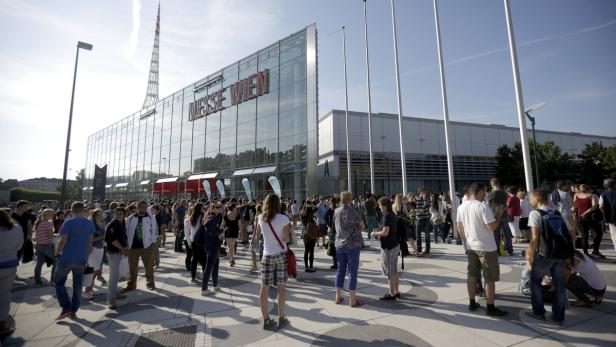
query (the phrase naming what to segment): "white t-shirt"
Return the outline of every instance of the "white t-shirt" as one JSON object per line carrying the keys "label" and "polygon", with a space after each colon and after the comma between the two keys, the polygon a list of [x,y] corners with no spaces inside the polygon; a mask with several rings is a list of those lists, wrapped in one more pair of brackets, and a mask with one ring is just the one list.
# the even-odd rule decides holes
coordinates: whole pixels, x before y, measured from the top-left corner
{"label": "white t-shirt", "polygon": [[287,249],[286,243],[285,243],[283,230],[285,226],[289,225],[289,218],[282,214],[277,214],[275,218],[271,222],[272,226],[277,234],[284,248],[283,250],[273,234],[271,229],[269,225],[262,215],[259,215],[258,220],[259,225],[263,239],[264,248],[263,253],[264,256],[275,255],[286,251]]}
{"label": "white t-shirt", "polygon": [[529,203],[528,198],[523,198],[525,199],[520,199],[521,213],[521,218],[528,218],[531,210],[530,201]]}
{"label": "white t-shirt", "polygon": [[494,237],[494,232],[488,228],[487,224],[494,222],[495,218],[493,213],[486,205],[479,201],[475,200],[469,200],[458,207],[456,221],[463,224],[466,240],[466,248],[470,250],[489,252],[496,251],[497,247]]}
{"label": "white t-shirt", "polygon": [[602,290],[606,288],[606,283],[604,278],[594,262],[591,258],[584,254],[584,261],[579,263],[575,268],[574,271],[579,273],[580,276],[587,282],[589,286],[597,290]]}
{"label": "white t-shirt", "polygon": [[[542,227],[542,217],[539,211],[535,210],[532,210],[529,214],[528,227],[530,228],[534,227],[539,229],[540,231]],[[547,207],[544,206],[539,208],[546,212],[550,211]]]}

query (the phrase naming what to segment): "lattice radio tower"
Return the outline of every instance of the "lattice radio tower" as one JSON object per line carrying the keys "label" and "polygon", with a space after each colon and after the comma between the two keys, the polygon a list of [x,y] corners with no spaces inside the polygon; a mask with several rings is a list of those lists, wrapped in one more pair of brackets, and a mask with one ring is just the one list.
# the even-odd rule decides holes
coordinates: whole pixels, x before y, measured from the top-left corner
{"label": "lattice radio tower", "polygon": [[159,100],[158,92],[159,82],[159,46],[160,24],[160,2],[158,6],[158,11],[155,30],[155,34],[153,47],[150,66],[148,84],[145,98],[143,108],[155,103]]}

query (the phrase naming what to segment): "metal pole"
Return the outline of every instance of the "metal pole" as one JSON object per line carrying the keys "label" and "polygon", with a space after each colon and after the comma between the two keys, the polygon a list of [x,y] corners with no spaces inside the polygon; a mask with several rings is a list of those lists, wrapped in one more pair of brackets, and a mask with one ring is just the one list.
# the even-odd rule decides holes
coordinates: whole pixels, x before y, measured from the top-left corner
{"label": "metal pole", "polygon": [[343,33],[343,49],[344,71],[345,95],[345,120],[346,144],[347,166],[347,182],[348,180],[347,189],[350,192],[352,192],[351,163],[351,158],[349,144],[349,127],[348,104],[348,95],[347,72],[346,49],[346,33],[345,26],[342,27]]}
{"label": "metal pole", "polygon": [[532,126],[533,140],[534,159],[535,169],[536,182],[538,189],[541,185],[539,175],[538,167],[537,154],[537,144],[535,132],[535,119],[533,116],[531,126]]}
{"label": "metal pole", "polygon": [[[394,53],[396,77],[397,100],[398,112],[399,137],[400,149],[401,166],[402,182],[402,193],[405,197],[407,193],[407,178],[406,174],[405,151],[403,137],[402,105],[401,100],[401,94],[399,70],[397,39],[396,25],[395,8],[394,0],[391,0],[392,21],[392,25],[394,49]],[[388,169],[388,178],[389,176],[389,167]]]}
{"label": "metal pole", "polygon": [[457,201],[454,197],[456,190],[451,146],[450,139],[450,132],[446,83],[444,64],[442,54],[442,49],[440,29],[440,23],[438,11],[438,0],[433,0],[434,9],[438,55],[441,87],[444,120],[444,124],[446,147],[446,155],[448,171],[448,178],[451,201],[452,201],[452,208],[455,212],[457,209]]}
{"label": "metal pole", "polygon": [[64,168],[63,173],[63,177],[61,187],[61,202],[64,203],[67,198],[66,185],[68,164],[70,147],[70,142],[72,123],[72,119],[73,109],[76,78],[78,62],[79,50],[79,46],[77,46],[76,51],[76,57],[74,69],[74,75],[73,79],[72,92],[70,106],[68,127],[65,154]]}
{"label": "metal pole", "polygon": [[509,0],[504,0],[504,4],[506,17],[510,51],[516,97],[516,101],[518,114],[518,120],[520,131],[525,176],[526,188],[529,192],[534,190],[529,148],[527,137],[527,131],[524,117],[525,117],[523,98],[517,58],[517,54],[510,10]]}
{"label": "metal pole", "polygon": [[368,106],[368,131],[369,153],[370,184],[370,191],[373,195],[375,193],[374,162],[373,154],[372,141],[372,135],[371,122],[372,118],[371,109],[371,101],[370,78],[369,58],[368,39],[367,12],[367,4],[366,0],[364,0],[364,5],[365,47],[367,82]]}

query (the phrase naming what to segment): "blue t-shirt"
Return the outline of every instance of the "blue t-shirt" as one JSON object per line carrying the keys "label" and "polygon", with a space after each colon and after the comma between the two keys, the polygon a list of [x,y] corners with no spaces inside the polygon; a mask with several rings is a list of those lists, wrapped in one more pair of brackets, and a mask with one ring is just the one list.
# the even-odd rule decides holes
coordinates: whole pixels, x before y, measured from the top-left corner
{"label": "blue t-shirt", "polygon": [[95,233],[95,227],[93,222],[86,218],[80,217],[68,220],[64,222],[60,231],[60,235],[68,235],[67,241],[59,258],[59,263],[82,263],[86,262],[88,258],[89,244],[90,237]]}
{"label": "blue t-shirt", "polygon": [[[94,238],[98,238],[105,235],[105,228],[102,228],[98,226],[95,226],[95,229]],[[98,249],[103,248],[103,246],[104,238],[93,242],[93,247]]]}

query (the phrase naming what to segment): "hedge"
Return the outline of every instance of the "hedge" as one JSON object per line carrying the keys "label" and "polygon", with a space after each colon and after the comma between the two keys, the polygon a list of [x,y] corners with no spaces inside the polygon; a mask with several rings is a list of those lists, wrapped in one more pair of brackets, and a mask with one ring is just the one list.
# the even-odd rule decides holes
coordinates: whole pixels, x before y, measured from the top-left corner
{"label": "hedge", "polygon": [[10,191],[10,201],[15,202],[21,200],[26,200],[32,202],[40,202],[44,200],[60,200],[60,192],[52,192],[19,188],[12,188]]}

